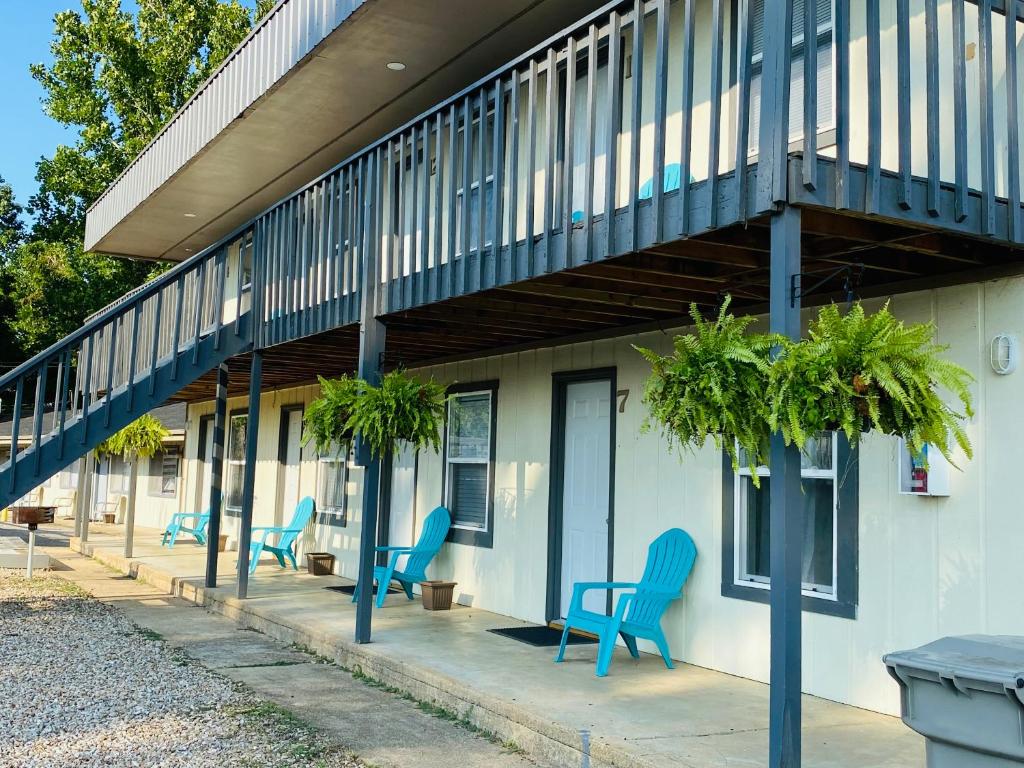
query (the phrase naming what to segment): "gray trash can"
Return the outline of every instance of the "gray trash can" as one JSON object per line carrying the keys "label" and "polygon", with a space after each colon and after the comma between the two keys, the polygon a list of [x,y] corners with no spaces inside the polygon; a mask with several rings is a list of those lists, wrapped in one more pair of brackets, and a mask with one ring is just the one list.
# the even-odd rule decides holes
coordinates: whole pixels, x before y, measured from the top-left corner
{"label": "gray trash can", "polygon": [[887,654],[883,659],[890,673],[901,686],[902,721],[925,737],[928,768],[1007,768],[1024,765],[1024,637],[971,635],[944,638],[916,649]]}

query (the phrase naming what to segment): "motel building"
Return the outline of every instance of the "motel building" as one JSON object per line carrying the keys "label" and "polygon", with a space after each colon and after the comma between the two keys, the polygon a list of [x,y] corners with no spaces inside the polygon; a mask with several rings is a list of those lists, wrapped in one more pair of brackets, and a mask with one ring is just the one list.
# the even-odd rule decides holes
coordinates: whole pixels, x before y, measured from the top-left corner
{"label": "motel building", "polygon": [[[952,635],[1024,635],[1020,474],[1024,371],[1014,369],[1024,325],[1024,231],[1018,110],[1024,97],[1024,15],[999,0],[488,0],[282,0],[88,211],[87,249],[178,264],[93,317],[78,331],[0,380],[13,409],[13,457],[0,462],[0,505],[47,483],[67,497],[97,443],[166,402],[184,404],[171,497],[138,496],[136,549],[149,529],[154,547],[174,513],[209,511],[227,549],[178,540],[213,563],[206,586],[231,594],[232,605],[257,604],[262,583],[306,582],[268,557],[248,576],[250,529],[287,523],[301,498],[313,497],[317,509],[296,542],[296,554],[330,552],[338,584],[353,584],[374,565],[374,546],[411,546],[436,506],[450,513],[448,537],[427,569],[430,579],[456,582],[452,616],[487,616],[491,626],[562,626],[576,582],[635,582],[643,573],[650,543],[669,528],[686,530],[698,553],[683,592],[661,619],[675,669],[666,669],[654,644],[640,640],[638,662],[621,646],[606,678],[594,678],[595,645],[570,646],[573,664],[553,664],[554,651],[479,632],[478,680],[503,679],[555,723],[559,691],[586,690],[593,715],[530,741],[529,722],[488,715],[487,727],[528,744],[560,741],[558,755],[587,754],[579,734],[592,727],[593,765],[800,765],[802,719],[805,766],[923,766],[923,741],[900,721],[901,689],[881,657]],[[715,445],[679,452],[647,420],[642,388],[652,369],[633,345],[665,353],[688,327],[690,303],[712,315],[727,297],[762,328],[798,335],[819,306],[856,299],[908,322],[933,322],[948,357],[971,372],[976,413],[966,424],[975,457],[932,462],[925,477],[897,438],[870,433],[854,448],[840,434],[822,433],[785,484],[766,468],[738,470]],[[303,410],[319,395],[318,377],[378,376],[396,368],[448,386],[449,402],[475,418],[448,421],[440,451],[403,449],[381,462],[358,447],[321,456],[303,437]],[[707,706],[707,734],[758,729],[757,750],[734,752],[722,736],[715,759],[690,746],[650,746],[605,736],[616,718],[672,718],[667,734]],[[397,593],[381,609],[335,596],[328,610],[353,619],[345,643],[386,654],[412,604]],[[687,684],[698,677],[759,692],[755,703]],[[437,667],[414,653],[403,659],[457,678],[460,640]],[[786,535],[772,538],[771,507],[790,509]],[[772,551],[799,565],[771,577]]]}

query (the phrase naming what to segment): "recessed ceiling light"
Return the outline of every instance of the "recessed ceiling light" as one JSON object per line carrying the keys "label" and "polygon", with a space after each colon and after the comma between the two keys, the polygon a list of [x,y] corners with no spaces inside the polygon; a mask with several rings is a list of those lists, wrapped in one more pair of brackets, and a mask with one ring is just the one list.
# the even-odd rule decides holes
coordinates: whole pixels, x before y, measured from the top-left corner
{"label": "recessed ceiling light", "polygon": [[402,62],[398,61],[387,62],[386,66],[389,70],[396,71],[401,71],[406,69],[406,65]]}
{"label": "recessed ceiling light", "polygon": [[187,252],[192,252],[193,250],[193,249],[189,247],[185,247],[184,250]]}
{"label": "recessed ceiling light", "polygon": [[187,212],[183,214],[185,218],[194,218],[198,215],[197,214],[192,212]]}

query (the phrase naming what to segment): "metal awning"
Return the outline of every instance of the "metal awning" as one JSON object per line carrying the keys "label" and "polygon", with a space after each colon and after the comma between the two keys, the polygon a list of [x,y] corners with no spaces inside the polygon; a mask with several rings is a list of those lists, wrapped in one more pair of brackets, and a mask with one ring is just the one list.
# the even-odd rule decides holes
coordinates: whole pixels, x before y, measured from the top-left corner
{"label": "metal awning", "polygon": [[[593,0],[328,0],[281,0],[150,144],[91,207],[86,220],[86,249],[137,257],[180,260],[214,242],[355,151],[601,4]],[[400,72],[387,67],[392,61],[406,65]]]}

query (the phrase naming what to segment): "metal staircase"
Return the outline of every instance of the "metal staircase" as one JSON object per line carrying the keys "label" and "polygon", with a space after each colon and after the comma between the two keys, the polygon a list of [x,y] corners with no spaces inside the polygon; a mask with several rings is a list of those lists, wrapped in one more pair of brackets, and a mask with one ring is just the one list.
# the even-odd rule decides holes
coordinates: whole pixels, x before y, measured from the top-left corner
{"label": "metal staircase", "polygon": [[251,349],[254,337],[251,282],[253,246],[250,232],[194,256],[89,318],[82,328],[0,378],[0,401],[12,409],[11,456],[0,465],[0,508],[10,504],[121,429],[226,360]]}

